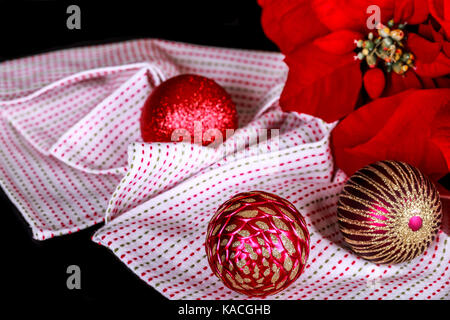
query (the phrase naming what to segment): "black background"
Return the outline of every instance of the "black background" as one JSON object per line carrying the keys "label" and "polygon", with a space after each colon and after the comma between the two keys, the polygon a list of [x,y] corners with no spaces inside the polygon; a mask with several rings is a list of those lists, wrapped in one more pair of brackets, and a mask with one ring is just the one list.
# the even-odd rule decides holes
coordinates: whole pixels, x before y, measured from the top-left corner
{"label": "black background", "polygon": [[[38,1],[0,1],[0,61],[68,47],[111,42],[139,38],[158,38],[216,46],[277,51],[277,47],[265,37],[260,24],[261,11],[255,0],[221,1],[157,1],[153,0],[141,1],[59,1],[42,0]],[[176,314],[176,307],[156,291],[142,281],[123,264],[106,248],[92,242],[91,237],[101,224],[74,234],[41,241],[33,240],[29,227],[20,214],[4,193],[0,190],[0,205],[2,220],[0,236],[1,256],[0,290],[8,296],[1,300],[3,307],[17,301],[23,306],[36,301],[46,313],[63,304],[82,309],[86,306],[96,306],[102,309],[114,309],[128,302],[144,302],[150,318],[154,309],[164,305],[169,305],[169,313]],[[66,286],[66,268],[73,264],[81,267],[81,290],[68,290]],[[67,8],[72,3],[81,7],[81,30],[70,30],[66,29]],[[293,312],[300,316],[296,305],[289,304],[288,308],[279,303],[271,314]]]}

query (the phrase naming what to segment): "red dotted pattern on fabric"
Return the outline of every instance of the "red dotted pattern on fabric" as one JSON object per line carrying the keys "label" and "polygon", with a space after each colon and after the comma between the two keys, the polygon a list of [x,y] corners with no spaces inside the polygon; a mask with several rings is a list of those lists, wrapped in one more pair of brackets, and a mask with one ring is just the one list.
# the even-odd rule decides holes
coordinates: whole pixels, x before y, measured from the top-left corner
{"label": "red dotted pattern on fabric", "polygon": [[[0,63],[0,125],[3,133],[0,137],[0,184],[30,224],[35,238],[44,239],[58,235],[74,232],[103,220],[105,209],[112,220],[94,235],[93,240],[108,247],[136,274],[167,297],[175,299],[241,299],[245,297],[225,288],[208,267],[204,249],[206,226],[218,206],[235,193],[257,189],[275,193],[291,201],[304,214],[311,236],[310,257],[304,273],[290,288],[271,298],[280,299],[450,299],[450,250],[447,233],[442,232],[424,255],[408,263],[394,266],[378,266],[360,259],[345,248],[336,224],[335,212],[338,195],[346,178],[340,170],[334,170],[328,139],[332,127],[315,118],[282,113],[276,103],[288,71],[281,54],[205,47],[155,40],[139,40],[127,42],[66,50]],[[241,129],[215,153],[199,147],[163,144],[142,144],[136,127],[137,107],[154,85],[170,76],[187,72],[200,74],[214,79],[225,87],[237,104]],[[279,139],[268,144],[240,144],[239,138],[254,135],[256,129],[279,128]],[[236,146],[235,151],[229,153],[229,146]]]}
{"label": "red dotted pattern on fabric", "polygon": [[[198,72],[224,82],[234,99],[242,101],[242,94],[262,92],[273,86],[286,71],[280,54],[265,53],[237,50],[224,53],[222,49],[201,47],[155,40],[140,40],[128,42],[58,51],[0,63],[0,105],[2,126],[4,130],[0,143],[0,184],[30,224],[35,238],[42,239],[76,231],[101,221],[111,195],[127,168],[127,150],[130,144],[141,140],[136,120],[139,116],[140,104],[148,95],[153,86],[164,79],[155,79],[155,72],[149,72],[147,65],[155,66],[157,76],[169,77],[184,72]],[[258,65],[244,81],[239,70],[248,63]],[[266,77],[265,71],[275,70],[277,75]],[[248,116],[244,111],[241,116],[244,120]]]}

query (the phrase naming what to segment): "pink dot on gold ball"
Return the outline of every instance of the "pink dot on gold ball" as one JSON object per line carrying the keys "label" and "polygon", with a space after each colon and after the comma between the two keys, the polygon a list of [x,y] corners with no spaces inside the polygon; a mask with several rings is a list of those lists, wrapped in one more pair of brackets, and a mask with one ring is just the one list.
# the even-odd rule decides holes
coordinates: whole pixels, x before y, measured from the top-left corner
{"label": "pink dot on gold ball", "polygon": [[422,218],[419,216],[414,216],[410,218],[408,225],[412,231],[416,231],[420,229],[422,226]]}

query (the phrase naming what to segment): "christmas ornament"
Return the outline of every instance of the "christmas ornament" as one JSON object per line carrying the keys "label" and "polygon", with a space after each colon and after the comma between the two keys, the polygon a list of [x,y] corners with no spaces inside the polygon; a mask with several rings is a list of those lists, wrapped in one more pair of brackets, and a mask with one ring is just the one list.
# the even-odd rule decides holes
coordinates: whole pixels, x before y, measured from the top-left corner
{"label": "christmas ornament", "polygon": [[390,20],[386,26],[380,23],[376,27],[378,34],[376,38],[372,32],[368,34],[367,39],[355,40],[356,45],[360,50],[357,55],[357,58],[361,60],[365,59],[367,65],[371,68],[375,67],[379,59],[384,62],[387,72],[393,71],[398,74],[403,74],[411,68],[415,68],[414,64],[415,56],[410,52],[406,51],[403,41],[405,38],[405,34],[404,29],[407,24],[399,24],[396,28],[394,21]]}
{"label": "christmas ornament", "polygon": [[275,195],[260,191],[253,191],[238,194],[221,205],[209,224],[207,233],[206,246],[207,257],[211,268],[227,287],[241,293],[251,296],[264,296],[278,293],[287,287],[299,277],[305,266],[309,253],[309,235],[304,218],[290,202]]}
{"label": "christmas ornament", "polygon": [[341,194],[338,205],[338,222],[346,243],[350,246],[355,253],[368,260],[378,263],[393,264],[408,261],[422,254],[434,239],[440,227],[442,216],[441,201],[437,190],[430,180],[417,169],[405,163],[396,161],[380,161],[367,166],[359,170],[347,181]]}
{"label": "christmas ornament", "polygon": [[237,114],[235,105],[228,93],[218,84],[213,80],[199,75],[183,74],[167,80],[154,89],[144,105],[140,121],[142,139],[147,142],[171,142],[186,141],[206,145],[212,142],[222,143],[227,137],[226,129],[236,130],[237,126]]}

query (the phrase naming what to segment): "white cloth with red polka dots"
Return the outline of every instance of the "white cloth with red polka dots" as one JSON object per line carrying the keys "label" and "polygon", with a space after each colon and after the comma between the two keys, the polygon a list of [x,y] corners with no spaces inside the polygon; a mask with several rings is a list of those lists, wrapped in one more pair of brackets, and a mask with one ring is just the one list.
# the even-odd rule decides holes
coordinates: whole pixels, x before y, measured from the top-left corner
{"label": "white cloth with red polka dots", "polygon": [[[281,112],[277,102],[288,72],[282,54],[276,53],[207,47],[158,40],[146,39],[112,44],[65,50],[0,63],[0,185],[29,224],[36,239],[44,239],[73,232],[106,220],[106,224],[94,234],[93,240],[107,247],[144,281],[170,299],[240,299],[247,298],[228,289],[212,274],[207,263],[204,246],[206,228],[210,218],[220,204],[236,193],[251,190],[263,190],[277,194],[294,203],[306,219],[311,237],[311,249],[307,267],[295,284],[269,299],[450,299],[450,249],[447,220],[437,238],[425,254],[408,263],[392,266],[375,265],[358,258],[344,246],[336,222],[336,202],[346,176],[334,167],[329,145],[329,135],[334,125],[310,116]],[[142,143],[139,130],[140,109],[153,87],[170,77],[182,73],[194,73],[213,78],[230,93],[238,108],[239,128],[224,144],[215,148],[179,143]]]}

